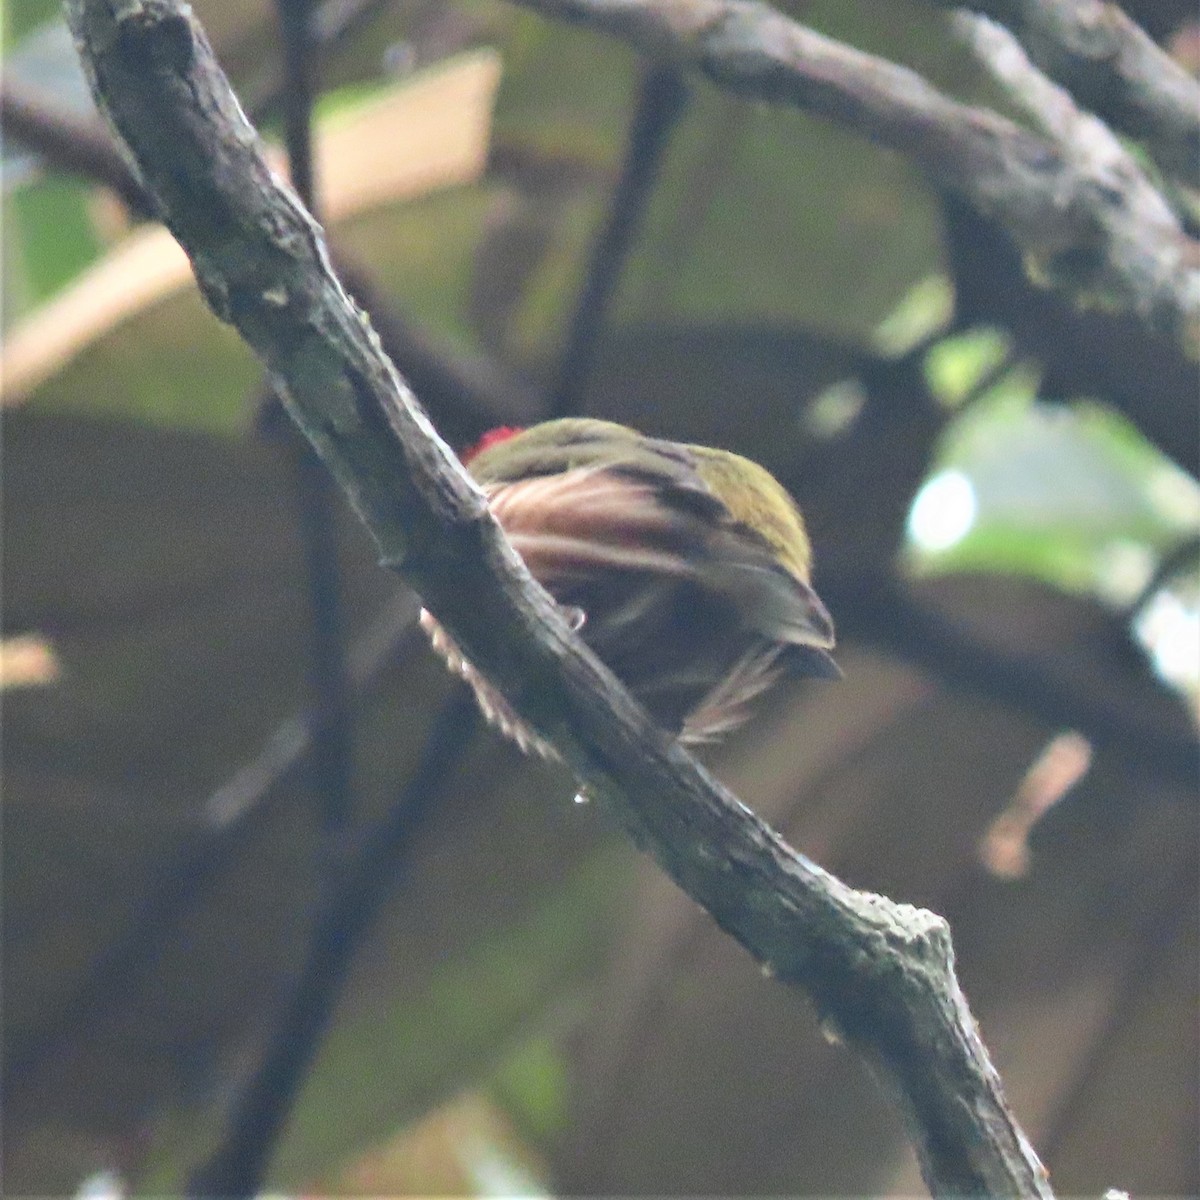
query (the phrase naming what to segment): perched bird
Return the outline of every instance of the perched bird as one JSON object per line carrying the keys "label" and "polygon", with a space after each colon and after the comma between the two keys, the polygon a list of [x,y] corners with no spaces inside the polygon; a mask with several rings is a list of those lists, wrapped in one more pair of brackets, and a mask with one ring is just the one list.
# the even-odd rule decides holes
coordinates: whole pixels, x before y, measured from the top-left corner
{"label": "perched bird", "polygon": [[[487,496],[492,511],[532,574],[567,612],[583,639],[660,724],[689,744],[714,740],[743,723],[750,701],[785,672],[829,677],[840,674],[828,652],[835,645],[832,620],[810,584],[811,550],[801,515],[785,489],[762,467],[732,452],[650,438],[617,423],[569,417],[524,429],[497,429],[485,435],[462,459]],[[430,614],[421,617],[437,651],[472,685],[485,716],[524,749],[555,756],[471,665]]]}

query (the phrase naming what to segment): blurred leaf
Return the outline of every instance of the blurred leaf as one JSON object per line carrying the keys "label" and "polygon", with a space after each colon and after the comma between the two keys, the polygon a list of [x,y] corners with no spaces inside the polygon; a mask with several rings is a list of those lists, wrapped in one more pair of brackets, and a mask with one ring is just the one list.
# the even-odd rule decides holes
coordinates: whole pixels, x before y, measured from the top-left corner
{"label": "blurred leaf", "polygon": [[94,415],[120,416],[151,425],[227,433],[244,429],[250,416],[250,403],[262,377],[261,367],[239,335],[215,318],[192,286],[114,327],[107,335],[83,348],[66,367],[40,388],[31,401],[38,411],[72,411]]}
{"label": "blurred leaf", "polygon": [[55,176],[41,176],[33,179],[7,198],[6,237],[11,237],[10,252],[18,254],[23,287],[15,294],[7,288],[6,324],[59,290],[95,258],[101,247],[100,239],[96,236],[88,209],[90,189],[77,181]]}
{"label": "blurred leaf", "polygon": [[977,328],[939,340],[927,353],[924,366],[926,378],[931,390],[938,400],[949,407],[954,407],[962,403],[987,375],[1001,365],[1009,351],[1009,341],[1001,331],[990,328]]}
{"label": "blurred leaf", "polygon": [[941,265],[934,200],[910,168],[842,130],[786,109],[755,108],[699,85],[682,124],[648,214],[645,235],[623,283],[618,315],[628,322],[653,313],[661,320],[796,324],[862,344],[913,285]]}
{"label": "blurred leaf", "polygon": [[502,1196],[536,1196],[546,1193],[541,1181],[546,1169],[531,1153],[502,1113],[480,1093],[468,1093],[434,1110],[417,1123],[340,1171],[324,1191],[336,1194]]}
{"label": "blurred leaf", "polygon": [[918,282],[903,296],[898,304],[880,323],[873,332],[872,343],[875,350],[883,356],[898,357],[930,338],[946,325],[953,316],[954,304],[953,286],[949,277],[941,273],[935,273]]}
{"label": "blurred leaf", "polygon": [[[6,329],[33,307],[67,283],[98,255],[102,247],[88,208],[91,191],[85,182],[39,171],[36,158],[20,144],[6,137],[0,146],[4,207],[3,303],[0,307],[0,320]],[[95,113],[70,33],[55,3],[47,14],[37,4],[9,6],[3,71],[7,79],[30,87],[71,113]],[[54,16],[44,23],[24,24],[34,16]]]}
{"label": "blurred leaf", "polygon": [[[9,332],[5,345],[5,400],[13,403],[37,387],[39,405],[121,415],[157,424],[226,432],[242,427],[256,370],[249,352],[234,334],[201,311],[187,260],[161,227],[140,228],[64,290],[57,287],[77,275],[81,256],[59,263],[73,243],[64,235],[71,223],[44,202],[45,187],[63,188],[82,205],[88,193],[78,185],[50,181],[17,192],[17,200],[29,199],[33,233],[43,228],[45,237],[24,237],[26,252],[45,244],[57,270],[42,269],[43,288],[58,294]],[[321,127],[317,155],[326,214],[334,222],[384,207],[403,209],[403,202],[480,176],[486,159],[491,107],[499,76],[499,61],[490,50],[464,54],[389,87],[338,106]],[[455,207],[451,202],[449,225],[439,229],[435,209],[419,209],[423,231],[398,247],[413,253],[417,261],[402,260],[404,278],[435,278],[448,310],[466,287],[447,287],[446,261],[453,248],[473,239],[481,207],[474,205],[467,229],[454,221]],[[386,140],[394,152],[380,161],[378,146]],[[376,227],[381,242],[389,243],[386,224]],[[376,259],[373,247],[364,247],[364,260]]]}
{"label": "blurred leaf", "polygon": [[537,1140],[542,1141],[561,1130],[566,1119],[569,1083],[564,1059],[557,1045],[548,1036],[537,1036],[515,1051],[500,1067],[489,1089],[510,1115]]}
{"label": "blurred leaf", "polygon": [[[30,308],[68,282],[99,253],[101,246],[86,205],[91,191],[84,182],[39,173],[36,157],[7,137],[0,144],[0,169],[5,200],[2,322],[5,329]],[[0,22],[5,32],[3,71],[6,78],[53,99],[54,103],[72,113],[91,114],[95,111],[74,44],[57,3],[44,5],[36,0],[24,0],[18,5],[8,5]]]}
{"label": "blurred leaf", "polygon": [[1095,584],[1098,545],[1095,538],[1082,534],[1066,522],[1054,525],[1042,524],[1033,529],[1026,525],[1009,523],[1002,520],[982,518],[972,531],[952,548],[942,552],[923,565],[940,572],[966,572],[989,571],[1028,575],[1074,591],[1091,591]]}
{"label": "blurred leaf", "polygon": [[[1019,367],[954,422],[944,439],[936,470],[961,472],[970,482],[977,514],[964,537],[936,553],[913,553],[920,568],[939,571],[990,570],[1027,574],[1069,589],[1091,592],[1115,603],[1129,603],[1148,581],[1157,557],[1200,526],[1200,485],[1161,455],[1126,419],[1098,404],[1082,402],[1067,406],[1033,402],[1036,379]],[[952,395],[974,372],[1001,353],[1000,346],[985,336],[981,341],[964,343],[957,338],[933,371]]]}
{"label": "blurred leaf", "polygon": [[495,132],[498,139],[516,140],[533,150],[588,158],[598,164],[615,161],[624,141],[624,126],[629,114],[637,55],[619,43],[584,30],[552,22],[527,11],[515,12],[502,46],[506,73],[497,99]]}

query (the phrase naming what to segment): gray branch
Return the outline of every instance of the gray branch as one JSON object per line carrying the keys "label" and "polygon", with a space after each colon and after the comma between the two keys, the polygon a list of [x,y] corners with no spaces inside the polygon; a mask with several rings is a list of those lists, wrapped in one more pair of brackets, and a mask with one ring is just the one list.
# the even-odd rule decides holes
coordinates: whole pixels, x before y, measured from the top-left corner
{"label": "gray branch", "polygon": [[960,10],[951,17],[953,28],[985,67],[1053,143],[1063,158],[1082,178],[1121,179],[1128,209],[1139,226],[1167,228],[1175,222],[1170,205],[1149,179],[1133,155],[1103,120],[1078,106],[1069,91],[1049,79],[1031,60],[1020,42],[1008,28],[986,17]]}
{"label": "gray branch", "polygon": [[1106,0],[932,0],[944,9],[963,7],[1005,24],[1023,45],[1033,62],[1086,106],[1119,131],[1143,142],[1163,170],[1194,186],[1200,186],[1200,84],[1117,5]]}
{"label": "gray branch", "polygon": [[447,449],[331,271],[321,231],[263,160],[254,134],[217,66],[205,37],[181,0],[68,0],[69,15],[94,91],[192,262],[203,293],[218,316],[233,323],[272,371],[290,412],[316,446],[376,539],[384,562],[412,584],[455,639],[540,734],[553,743],[587,790],[605,802],[636,842],[775,976],[808,992],[821,1016],[893,1080],[906,1108],[926,1180],[936,1195],[1050,1196],[1046,1175],[1005,1103],[1000,1085],[956,980],[948,928],[938,916],[849,888],[794,851],[662,733],[570,631],[552,601],[532,580],[489,514],[483,497]]}
{"label": "gray branch", "polygon": [[1065,156],[1055,144],[992,111],[954,101],[913,71],[822,36],[756,0],[516,0],[526,8],[597,29],[626,42],[649,55],[700,72],[722,88],[750,98],[789,105],[839,123],[909,158],[937,185],[956,192],[1006,230],[1025,255],[1035,276],[1063,290],[1082,306],[1096,305],[1134,312],[1151,326],[1193,348],[1200,319],[1200,248],[1187,237],[1165,203],[1156,215],[1137,202],[1140,185],[1120,172]]}

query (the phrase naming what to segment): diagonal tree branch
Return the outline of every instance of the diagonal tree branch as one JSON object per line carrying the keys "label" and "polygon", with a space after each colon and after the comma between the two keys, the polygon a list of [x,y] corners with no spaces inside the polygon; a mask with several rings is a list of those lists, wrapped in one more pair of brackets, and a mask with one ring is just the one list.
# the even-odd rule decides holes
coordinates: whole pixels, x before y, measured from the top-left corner
{"label": "diagonal tree branch", "polygon": [[572,633],[549,597],[534,583],[490,516],[483,496],[447,450],[333,274],[320,230],[263,161],[256,139],[216,64],[206,39],[181,0],[69,0],[68,13],[97,97],[126,143],[193,263],[203,292],[216,313],[233,323],[274,372],[291,413],[313,442],[377,540],[384,562],[416,586],[441,622],[535,729],[552,743],[589,791],[606,802],[633,839],[776,977],[807,990],[824,1018],[893,1080],[905,1102],[926,1180],[936,1194],[1050,1195],[1045,1173],[1012,1116],[957,982],[947,926],[935,915],[849,888],[794,851],[662,733]]}
{"label": "diagonal tree branch", "polygon": [[756,0],[516,0],[545,15],[584,24],[626,42],[649,55],[698,72],[734,94],[792,106],[836,122],[906,156],[936,184],[964,197],[980,212],[997,220],[1022,250],[1036,276],[1051,282],[1079,303],[1132,311],[1148,324],[1193,347],[1200,334],[1200,249],[1186,236],[1164,200],[1152,208],[1143,203],[1142,184],[1106,167],[1065,156],[1056,145],[990,110],[969,106],[946,96],[913,71],[822,36]]}
{"label": "diagonal tree branch", "polygon": [[[292,497],[303,548],[309,600],[309,684],[321,719],[314,742],[310,773],[324,839],[321,853],[327,865],[335,859],[334,847],[347,826],[354,797],[353,774],[354,722],[348,698],[343,602],[336,522],[337,490],[312,447],[292,426],[285,444],[292,473]],[[285,139],[291,183],[310,212],[317,213],[312,117],[318,87],[317,48],[313,35],[315,9],[312,0],[276,0],[283,53]],[[265,403],[279,404],[270,387]]]}
{"label": "diagonal tree branch", "polygon": [[1117,130],[1143,141],[1161,168],[1194,186],[1200,186],[1200,84],[1117,5],[1106,0],[932,0],[941,8],[971,10],[1006,25],[1023,45],[1034,64]]}

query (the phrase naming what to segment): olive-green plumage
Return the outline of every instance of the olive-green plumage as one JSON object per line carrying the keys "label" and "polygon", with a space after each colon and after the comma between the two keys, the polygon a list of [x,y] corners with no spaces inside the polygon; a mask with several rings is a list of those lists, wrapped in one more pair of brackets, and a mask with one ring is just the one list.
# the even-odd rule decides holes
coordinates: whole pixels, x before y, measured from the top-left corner
{"label": "olive-green plumage", "polygon": [[[810,584],[811,551],[800,513],[783,487],[762,467],[730,452],[650,438],[612,422],[575,418],[547,422],[521,432],[497,431],[467,465],[487,494],[493,511],[532,573],[562,605],[581,619],[581,635],[660,723],[690,742],[710,740],[742,723],[750,701],[784,670],[825,676],[838,673],[827,653],[834,643],[832,622]],[[431,618],[425,618],[437,647],[474,686],[486,714],[523,745],[548,752],[461,656]]]}

